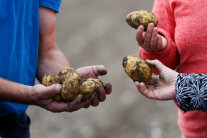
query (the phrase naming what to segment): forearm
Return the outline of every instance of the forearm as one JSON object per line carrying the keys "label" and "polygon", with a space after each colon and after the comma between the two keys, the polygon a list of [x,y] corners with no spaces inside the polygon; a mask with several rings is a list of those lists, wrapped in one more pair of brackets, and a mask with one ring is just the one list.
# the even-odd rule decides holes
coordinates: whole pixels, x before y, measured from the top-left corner
{"label": "forearm", "polygon": [[[140,48],[139,52],[139,56],[144,59],[149,59],[154,60],[152,59],[157,59],[163,63],[163,64],[172,69],[174,69],[177,67],[179,60],[179,54],[176,46],[174,41],[175,21],[173,17],[173,13],[174,12],[171,12],[171,8],[172,8],[168,1],[164,0],[155,0],[154,3],[153,9],[153,13],[157,16],[159,22],[156,28],[157,28],[158,33],[163,35],[162,36],[167,40],[167,45],[165,49],[162,50],[157,52],[153,52],[147,51],[142,48]],[[172,10],[173,11],[173,8]]]}
{"label": "forearm", "polygon": [[30,87],[32,86],[28,86],[17,83],[3,79],[4,78],[0,78],[0,100],[7,101],[16,102],[24,104],[29,104],[29,98],[30,100],[28,93],[30,91]]}
{"label": "forearm", "polygon": [[37,78],[40,80],[40,82],[43,75],[48,73],[51,74],[56,74],[64,67],[69,66],[69,63],[64,55],[57,46],[56,41],[56,12],[53,11],[49,9],[42,7],[40,7],[39,12],[39,25],[40,29],[39,38],[39,52],[38,59]]}
{"label": "forearm", "polygon": [[41,56],[39,56],[39,59],[37,71],[37,78],[41,81],[42,76],[45,74],[58,74],[61,69],[67,66],[69,66],[69,62],[68,61],[62,52],[55,46],[56,47],[52,49],[48,49],[46,53],[45,51],[45,54]]}
{"label": "forearm", "polygon": [[175,89],[176,95],[176,99],[179,107],[184,111],[198,110],[203,111],[207,111],[207,74],[179,74],[177,78]]}

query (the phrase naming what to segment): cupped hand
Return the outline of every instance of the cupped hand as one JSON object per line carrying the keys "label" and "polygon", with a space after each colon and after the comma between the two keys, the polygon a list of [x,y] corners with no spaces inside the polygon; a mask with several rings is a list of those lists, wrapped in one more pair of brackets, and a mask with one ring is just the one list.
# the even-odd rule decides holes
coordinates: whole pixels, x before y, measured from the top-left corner
{"label": "cupped hand", "polygon": [[152,66],[156,68],[156,69],[159,73],[159,75],[156,75],[154,76],[145,83],[135,82],[137,89],[140,93],[146,97],[151,99],[162,100],[170,100],[175,99],[175,84],[177,77],[178,73],[175,71],[163,65],[160,61],[156,60],[146,60],[147,63]]}
{"label": "cupped hand", "polygon": [[[102,65],[96,65],[92,66],[87,66],[79,68],[76,70],[79,75],[80,75],[81,79],[94,78],[98,79],[99,76],[106,75],[107,73],[107,69]],[[110,94],[112,90],[112,86],[108,81],[106,84],[105,82],[103,86],[99,86],[96,90],[96,91],[92,97],[91,100],[91,105],[94,106],[98,106],[99,104],[99,102],[101,102],[105,101],[106,97],[106,95]],[[86,108],[88,107],[87,105]]]}
{"label": "cupped hand", "polygon": [[148,51],[152,51],[155,52],[160,51],[167,47],[167,42],[166,38],[158,34],[158,32],[156,26],[155,28],[153,23],[150,23],[148,26],[147,30],[148,31],[144,32],[144,27],[142,25],[138,27],[136,34],[136,39],[138,43],[138,45],[142,47],[144,49]]}
{"label": "cupped hand", "polygon": [[57,94],[59,94],[61,90],[61,86],[59,85],[54,85],[47,87],[44,86],[40,84],[36,84],[38,85],[32,86],[30,87],[28,92],[28,96],[30,100],[29,99],[28,104],[36,105],[41,107],[52,112],[65,112],[63,111],[69,112],[73,112],[78,110],[82,108],[84,108],[90,105],[91,104],[91,100],[89,100],[82,102],[81,100],[82,96],[80,95],[79,95],[71,102],[58,102],[54,101],[53,97]]}

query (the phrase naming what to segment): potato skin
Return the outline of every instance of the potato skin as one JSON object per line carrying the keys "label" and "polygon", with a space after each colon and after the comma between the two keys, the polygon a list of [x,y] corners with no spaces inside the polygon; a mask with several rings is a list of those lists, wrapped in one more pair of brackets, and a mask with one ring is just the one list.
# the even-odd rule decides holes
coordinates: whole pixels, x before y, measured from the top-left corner
{"label": "potato skin", "polygon": [[54,96],[53,99],[58,102],[61,102],[62,101],[62,97],[61,94],[58,94]]}
{"label": "potato skin", "polygon": [[122,62],[125,71],[128,76],[134,81],[145,82],[150,78],[151,78],[152,74],[152,70],[150,66],[142,59],[137,57],[131,56],[127,56],[123,58],[123,64]]}
{"label": "potato skin", "polygon": [[100,80],[93,78],[83,79],[81,80],[79,75],[77,73],[73,68],[66,67],[61,70],[58,75],[52,75],[48,74],[44,75],[43,80],[42,78],[44,86],[49,86],[55,84],[61,84],[62,86],[61,93],[56,95],[53,99],[58,102],[68,102],[72,101],[76,98],[78,94],[80,94],[82,95],[82,99],[83,101],[89,99],[92,95],[95,90],[98,86],[103,85],[103,84]]}
{"label": "potato skin", "polygon": [[87,78],[89,79],[84,79],[80,81],[80,94],[82,95],[82,99],[83,101],[89,99],[92,95],[96,88],[97,88],[101,85],[103,85],[103,84],[100,80],[93,78]]}
{"label": "potato skin", "polygon": [[54,84],[60,84],[60,82],[61,84],[60,79],[58,75],[46,74],[42,77],[42,84],[45,86],[50,86]]}
{"label": "potato skin", "polygon": [[62,100],[65,101],[65,102],[74,100],[79,93],[79,80],[77,79],[71,78],[69,78],[65,80],[62,85],[61,94]]}
{"label": "potato skin", "polygon": [[69,78],[71,79],[75,79],[80,80],[80,76],[78,74],[75,69],[68,67],[66,67],[60,70],[62,71],[59,72],[59,76],[62,83],[64,83],[65,80]]}
{"label": "potato skin", "polygon": [[129,13],[126,17],[126,21],[128,24],[130,26],[136,29],[141,25],[145,26],[144,27],[144,31],[146,31],[149,24],[149,23],[153,23],[155,27],[157,26],[158,22],[158,20],[156,16],[151,12],[150,12],[143,10],[139,10],[141,11],[136,11]]}
{"label": "potato skin", "polygon": [[[57,75],[45,74],[42,79],[42,84],[47,87],[52,85],[55,84],[61,84],[61,81],[59,76]],[[54,99],[54,100],[58,102],[62,101],[61,100],[61,96],[62,95],[58,94],[52,98]]]}

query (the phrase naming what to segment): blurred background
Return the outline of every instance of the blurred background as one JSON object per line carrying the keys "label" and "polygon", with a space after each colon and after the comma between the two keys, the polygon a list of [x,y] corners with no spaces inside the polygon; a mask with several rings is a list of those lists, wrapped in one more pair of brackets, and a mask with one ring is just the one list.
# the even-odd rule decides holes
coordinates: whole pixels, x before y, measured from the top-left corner
{"label": "blurred background", "polygon": [[173,101],[156,101],[148,99],[138,93],[134,84],[130,78],[126,75],[122,66],[122,59],[127,55],[138,56],[138,46],[135,37],[136,30],[128,26],[125,20],[125,16],[129,13],[136,10],[146,10],[151,11],[153,4],[153,0],[62,0],[61,12],[58,14],[57,25],[57,41],[60,48],[70,61],[72,67],[76,68],[89,65],[94,65],[103,64],[108,70],[108,75],[99,78],[104,82],[108,81],[112,83],[113,89],[112,94],[107,97],[106,101],[102,103],[97,107],[91,107],[88,109],[82,109],[76,112],[70,113],[52,113],[36,106],[30,106],[28,112],[32,122],[31,129],[31,138],[180,138],[181,136],[177,123],[177,108]]}

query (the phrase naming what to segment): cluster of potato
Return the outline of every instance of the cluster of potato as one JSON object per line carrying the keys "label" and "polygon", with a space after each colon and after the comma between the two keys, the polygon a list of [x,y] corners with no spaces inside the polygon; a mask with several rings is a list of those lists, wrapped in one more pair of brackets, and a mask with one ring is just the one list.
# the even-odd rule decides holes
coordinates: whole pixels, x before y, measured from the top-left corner
{"label": "cluster of potato", "polygon": [[90,98],[97,87],[104,84],[99,80],[94,78],[82,79],[80,77],[76,71],[72,68],[66,67],[61,70],[58,75],[49,74],[45,74],[42,79],[42,84],[45,86],[50,86],[54,84],[58,84],[62,85],[61,93],[56,95],[54,98],[55,101],[60,102],[66,102],[74,100],[78,94],[81,94],[82,96],[82,100],[86,100]]}

